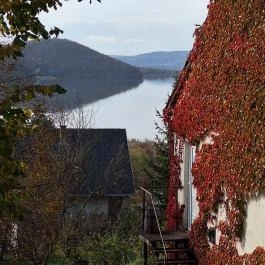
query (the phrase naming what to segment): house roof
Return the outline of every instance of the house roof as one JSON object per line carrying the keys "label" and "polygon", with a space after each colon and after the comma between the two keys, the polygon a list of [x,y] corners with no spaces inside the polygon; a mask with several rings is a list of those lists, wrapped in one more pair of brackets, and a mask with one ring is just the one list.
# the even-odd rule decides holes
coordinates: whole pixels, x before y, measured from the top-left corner
{"label": "house roof", "polygon": [[93,193],[109,196],[127,196],[135,193],[135,187],[134,180],[128,148],[126,130],[124,129],[60,129],[63,136],[65,134],[71,137],[71,143],[81,142],[83,157],[82,169],[83,173],[75,190],[73,195],[80,196],[86,196]]}
{"label": "house roof", "polygon": [[178,79],[174,85],[174,89],[172,93],[169,97],[167,102],[166,105],[165,109],[169,108],[167,107],[172,107],[176,102],[183,88],[185,83],[188,78],[191,71],[191,61],[190,56],[191,58],[191,53],[190,53],[185,63],[184,67],[179,76]]}
{"label": "house roof", "polygon": [[[72,196],[88,196],[97,194],[107,196],[127,196],[135,193],[135,186],[128,147],[126,129],[80,129],[62,128],[55,130],[56,147],[53,150],[57,153],[63,152],[69,160],[70,164],[77,160],[77,182],[74,183]],[[16,144],[16,156],[25,159],[29,164],[34,162],[34,147],[31,146],[34,141],[34,135],[26,138]],[[63,157],[58,159],[66,159],[65,155]]]}

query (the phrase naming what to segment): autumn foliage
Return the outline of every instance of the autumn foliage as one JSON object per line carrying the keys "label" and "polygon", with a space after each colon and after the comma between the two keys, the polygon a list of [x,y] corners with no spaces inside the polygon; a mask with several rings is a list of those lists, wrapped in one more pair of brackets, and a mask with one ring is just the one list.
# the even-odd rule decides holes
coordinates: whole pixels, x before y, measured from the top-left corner
{"label": "autumn foliage", "polygon": [[[220,264],[265,264],[265,250],[259,246],[252,254],[239,256],[236,247],[241,238],[244,228],[244,224],[247,202],[253,196],[259,194],[265,190],[265,29],[265,0],[215,0],[208,5],[209,12],[204,24],[195,30],[196,39],[187,64],[175,86],[174,100],[167,107],[164,112],[165,118],[174,132],[181,138],[197,145],[208,136],[212,138],[213,144],[204,145],[196,154],[196,159],[193,166],[194,184],[197,190],[197,199],[199,203],[200,212],[192,227],[192,243],[201,264],[215,265]],[[214,222],[214,215],[221,204],[226,209],[226,220],[218,223],[218,228],[221,232],[221,237],[218,245],[210,248],[206,237],[207,223]]]}

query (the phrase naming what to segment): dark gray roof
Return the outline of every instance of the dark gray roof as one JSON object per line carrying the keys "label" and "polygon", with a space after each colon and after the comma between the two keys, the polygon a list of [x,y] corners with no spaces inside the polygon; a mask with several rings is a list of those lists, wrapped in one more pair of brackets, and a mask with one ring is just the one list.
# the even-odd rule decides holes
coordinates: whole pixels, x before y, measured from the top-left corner
{"label": "dark gray roof", "polygon": [[124,196],[136,193],[135,192],[134,177],[132,171],[130,158],[128,149],[127,138],[125,129],[61,129],[61,134],[70,136],[70,142],[75,144],[78,138],[81,143],[82,143],[81,148],[84,153],[84,159],[82,165],[82,175],[80,178],[73,195],[82,196],[86,196],[96,191],[97,193],[109,196]]}

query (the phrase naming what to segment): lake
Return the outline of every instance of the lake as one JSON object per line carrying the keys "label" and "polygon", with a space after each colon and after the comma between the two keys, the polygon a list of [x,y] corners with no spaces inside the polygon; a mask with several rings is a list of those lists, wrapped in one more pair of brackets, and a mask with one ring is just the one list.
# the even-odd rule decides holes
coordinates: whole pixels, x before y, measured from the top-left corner
{"label": "lake", "polygon": [[94,103],[85,105],[84,108],[85,113],[89,113],[93,112],[93,128],[126,128],[127,132],[127,137],[130,139],[134,138],[142,140],[149,139],[154,139],[156,132],[154,123],[155,121],[159,122],[159,118],[156,115],[156,109],[162,112],[168,97],[171,94],[172,90],[173,79],[163,79],[159,80],[146,80],[137,87],[128,91],[97,101]]}

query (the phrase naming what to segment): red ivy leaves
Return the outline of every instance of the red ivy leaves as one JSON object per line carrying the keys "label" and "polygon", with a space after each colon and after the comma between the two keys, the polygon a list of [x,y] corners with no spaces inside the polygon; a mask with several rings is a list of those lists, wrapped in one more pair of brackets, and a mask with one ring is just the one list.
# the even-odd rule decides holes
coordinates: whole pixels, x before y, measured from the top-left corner
{"label": "red ivy leaves", "polygon": [[170,156],[169,167],[169,176],[167,196],[166,219],[167,220],[166,225],[166,231],[175,231],[178,223],[180,224],[179,220],[177,220],[178,216],[177,216],[181,206],[177,203],[178,190],[182,189],[182,184],[180,180],[181,167],[180,166],[182,159],[183,149],[184,145],[184,141],[179,138],[179,149],[175,150],[174,142],[174,138],[172,130],[170,126],[170,121],[172,114],[172,110],[171,112],[170,108],[164,112],[164,117],[165,121],[168,125],[169,141],[169,152]]}
{"label": "red ivy leaves", "polygon": [[[210,2],[208,16],[204,24],[195,30],[196,39],[189,58],[190,65],[186,67],[175,86],[177,101],[170,105],[172,117],[166,116],[171,128],[178,136],[196,144],[212,132],[216,132],[213,145],[204,145],[196,157],[196,161],[193,168],[194,184],[197,190],[200,212],[193,225],[191,236],[192,242],[201,264],[215,265],[220,264],[265,264],[265,250],[259,247],[250,255],[239,256],[234,245],[240,238],[245,217],[246,203],[250,196],[265,190],[265,62],[265,40],[264,36],[265,20],[265,0],[219,0]],[[216,211],[221,203],[226,205],[227,220],[219,225],[222,235],[219,245],[210,249],[206,237],[207,222],[211,219],[211,213]],[[179,177],[179,171],[169,178]],[[173,167],[178,168],[179,163]],[[176,163],[181,162],[177,158]],[[167,107],[165,113],[169,112]],[[225,193],[225,202],[223,199]]]}

